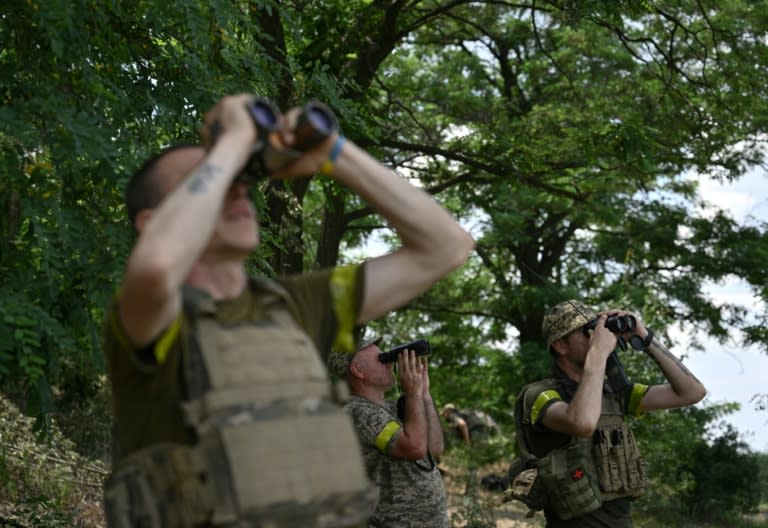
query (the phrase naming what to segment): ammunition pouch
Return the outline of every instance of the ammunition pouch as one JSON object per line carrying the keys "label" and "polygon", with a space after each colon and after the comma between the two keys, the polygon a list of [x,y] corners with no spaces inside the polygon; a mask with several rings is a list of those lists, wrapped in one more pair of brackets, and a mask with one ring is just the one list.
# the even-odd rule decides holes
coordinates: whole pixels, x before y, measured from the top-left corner
{"label": "ammunition pouch", "polygon": [[547,505],[547,493],[542,482],[538,477],[538,471],[535,466],[536,462],[534,459],[528,459],[518,458],[513,461],[511,465],[508,473],[510,484],[509,488],[504,492],[504,503],[514,499],[523,502],[529,509],[527,516],[530,517],[537,511],[543,510]]}
{"label": "ammunition pouch", "polygon": [[598,478],[606,501],[622,497],[637,497],[641,495],[648,481],[646,470],[646,462],[642,458],[633,433],[624,422],[614,424],[614,428],[598,429],[595,433],[593,443],[591,448]]}
{"label": "ammunition pouch", "polygon": [[603,499],[593,464],[588,454],[577,442],[564,448],[554,450],[538,460],[538,476],[547,492],[547,508],[552,510],[559,518],[565,520],[580,516],[600,508],[603,503]]}
{"label": "ammunition pouch", "polygon": [[[186,528],[198,526],[228,526],[247,521],[257,526],[268,519],[270,527],[283,528],[299,526],[311,528],[331,528],[357,525],[368,516],[376,498],[376,490],[362,480],[348,460],[358,448],[342,431],[352,426],[342,414],[321,414],[300,417],[290,416],[269,420],[253,421],[212,431],[194,447],[169,444],[148,447],[123,459],[105,485],[105,509],[110,528]],[[328,467],[351,468],[329,491],[326,479]],[[319,448],[307,450],[306,437],[319,435],[340,440],[336,442],[318,443]],[[273,449],[276,444],[281,446],[278,456]]]}
{"label": "ammunition pouch", "polygon": [[205,477],[206,473],[204,462],[196,449],[173,444],[161,444],[146,448],[125,458],[106,481],[104,489],[104,505],[107,524],[110,528],[161,528],[198,526],[210,519],[213,506],[213,493]]}

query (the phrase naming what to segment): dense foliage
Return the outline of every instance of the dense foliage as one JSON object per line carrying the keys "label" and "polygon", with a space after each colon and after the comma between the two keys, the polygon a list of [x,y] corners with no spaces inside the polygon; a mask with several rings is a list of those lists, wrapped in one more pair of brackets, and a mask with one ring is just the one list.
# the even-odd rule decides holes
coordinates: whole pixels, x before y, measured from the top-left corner
{"label": "dense foliage", "polygon": [[[749,283],[758,299],[766,301],[766,226],[758,220],[742,226],[724,213],[702,214],[694,175],[730,181],[762,161],[768,112],[766,87],[768,4],[744,0],[471,2],[462,0],[249,1],[99,2],[93,0],[5,1],[0,11],[0,387],[22,401],[27,412],[43,420],[53,408],[95,395],[103,368],[98,342],[103,311],[116,286],[132,239],[120,201],[127,177],[148,155],[167,143],[193,140],[201,114],[219,95],[247,91],[270,97],[284,108],[312,97],[326,101],[338,113],[345,134],[427,190],[456,213],[477,237],[477,251],[470,263],[403,310],[372,325],[394,342],[428,335],[436,352],[432,370],[440,400],[486,408],[508,426],[512,400],[523,383],[546,372],[549,359],[542,349],[539,324],[545,308],[567,297],[580,297],[596,305],[631,307],[661,333],[675,323],[722,340],[742,329],[750,342],[766,347],[766,308],[720,304],[704,295],[704,284],[736,275]],[[311,178],[289,183],[263,182],[254,190],[264,227],[264,241],[252,266],[268,275],[357,260],[368,241],[390,241],[390,233],[360,200],[326,179]],[[655,443],[669,432],[649,426],[645,437],[659,472],[682,472],[676,496],[704,498],[710,486],[679,453],[708,458],[720,447],[742,453],[736,437],[701,444],[722,409],[709,408],[657,418],[703,446],[695,453]],[[630,375],[652,382],[658,374],[640,357],[626,358]]]}

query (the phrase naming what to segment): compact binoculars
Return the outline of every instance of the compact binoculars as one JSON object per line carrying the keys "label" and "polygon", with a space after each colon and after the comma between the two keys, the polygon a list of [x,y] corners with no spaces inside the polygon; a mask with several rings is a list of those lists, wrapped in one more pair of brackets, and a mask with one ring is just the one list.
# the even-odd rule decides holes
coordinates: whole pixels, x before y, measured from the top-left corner
{"label": "compact binoculars", "polygon": [[[309,101],[302,107],[293,130],[295,141],[289,148],[284,145],[278,133],[285,127],[281,120],[282,113],[275,103],[265,97],[255,97],[246,104],[247,110],[257,129],[258,136],[250,157],[239,178],[250,181],[266,176],[300,157],[303,153],[322,142],[339,129],[338,121],[332,110],[319,101]],[[219,133],[218,123],[213,123],[213,135],[214,141]]]}
{"label": "compact binoculars", "polygon": [[[636,326],[636,319],[630,315],[623,316],[617,315],[613,315],[606,318],[605,327],[613,333],[618,334],[634,330]],[[597,319],[595,319],[584,325],[583,329],[586,335],[588,330],[593,330],[597,324]]]}
{"label": "compact binoculars", "polygon": [[325,105],[318,101],[310,101],[304,105],[298,117],[294,131],[295,141],[291,148],[283,147],[276,133],[283,127],[280,119],[281,113],[278,107],[269,99],[258,97],[250,101],[246,106],[258,132],[258,139],[248,163],[245,168],[245,172],[254,176],[267,175],[301,156],[305,152],[323,141],[338,130],[338,121],[334,113]]}
{"label": "compact binoculars", "polygon": [[413,350],[417,356],[427,355],[431,353],[431,347],[429,342],[424,339],[420,339],[393,348],[386,352],[383,352],[378,355],[378,359],[383,363],[391,363],[397,361],[399,354],[406,350]]}
{"label": "compact binoculars", "polygon": [[[604,326],[614,334],[621,334],[634,331],[637,324],[635,317],[631,315],[622,316],[618,315],[612,315],[607,318]],[[629,337],[629,341],[633,348],[637,350],[644,350],[650,345],[653,335],[649,329],[649,334],[645,340],[638,335],[634,334]],[[582,327],[584,334],[589,336],[589,330],[593,330],[596,326],[598,319],[594,319]],[[618,335],[618,345],[623,351],[627,348],[625,339],[620,335]]]}

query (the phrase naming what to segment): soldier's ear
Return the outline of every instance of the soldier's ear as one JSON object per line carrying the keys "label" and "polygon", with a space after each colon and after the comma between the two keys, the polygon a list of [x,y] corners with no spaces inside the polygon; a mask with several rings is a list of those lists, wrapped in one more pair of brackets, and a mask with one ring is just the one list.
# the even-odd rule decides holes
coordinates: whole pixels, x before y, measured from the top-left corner
{"label": "soldier's ear", "polygon": [[360,362],[356,361],[355,362],[354,358],[349,367],[349,372],[355,377],[360,379],[364,379],[364,372],[361,366],[360,367]]}
{"label": "soldier's ear", "polygon": [[551,349],[554,350],[557,356],[562,356],[566,355],[567,351],[567,347],[564,340],[561,338],[552,342]]}

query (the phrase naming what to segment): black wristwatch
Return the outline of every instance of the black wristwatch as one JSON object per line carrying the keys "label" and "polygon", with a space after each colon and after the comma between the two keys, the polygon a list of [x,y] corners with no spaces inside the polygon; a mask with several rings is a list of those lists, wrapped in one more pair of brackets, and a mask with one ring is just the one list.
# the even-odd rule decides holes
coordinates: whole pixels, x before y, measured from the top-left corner
{"label": "black wristwatch", "polygon": [[644,340],[638,335],[632,335],[629,340],[632,347],[637,350],[647,350],[651,344],[654,337],[654,333],[651,328],[647,328],[648,333]]}

